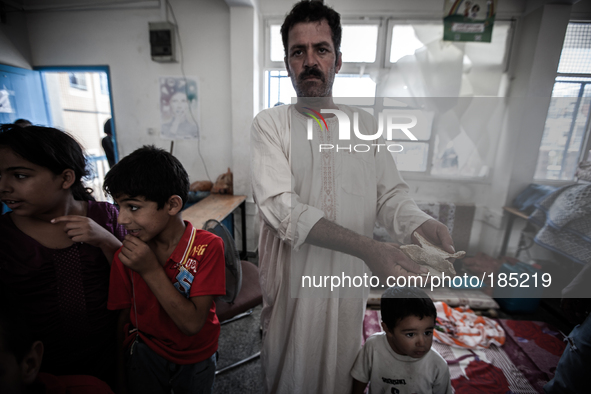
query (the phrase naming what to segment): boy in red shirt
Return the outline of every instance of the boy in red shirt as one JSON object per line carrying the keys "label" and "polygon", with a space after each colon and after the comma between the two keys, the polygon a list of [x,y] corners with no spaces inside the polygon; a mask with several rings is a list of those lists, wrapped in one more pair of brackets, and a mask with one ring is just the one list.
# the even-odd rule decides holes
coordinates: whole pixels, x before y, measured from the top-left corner
{"label": "boy in red shirt", "polygon": [[211,393],[215,374],[217,345],[220,329],[215,310],[214,296],[225,294],[225,270],[223,244],[220,238],[206,231],[196,229],[188,222],[182,220],[181,211],[189,190],[188,175],[179,161],[169,153],[151,146],[144,146],[123,159],[110,170],[105,179],[104,188],[115,200],[119,206],[118,222],[129,231],[122,246],[115,255],[111,270],[108,309],[121,310],[120,333],[125,353],[126,385],[130,393]]}

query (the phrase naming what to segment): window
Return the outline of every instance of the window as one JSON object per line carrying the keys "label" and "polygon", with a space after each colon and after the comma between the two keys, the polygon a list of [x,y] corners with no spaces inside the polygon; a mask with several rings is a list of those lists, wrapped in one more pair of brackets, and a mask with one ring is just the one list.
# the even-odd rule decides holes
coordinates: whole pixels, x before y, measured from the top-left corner
{"label": "window", "polygon": [[98,72],[100,84],[100,88],[101,94],[105,95],[109,95],[109,91],[107,74],[103,72],[100,72],[99,74]]}
{"label": "window", "polygon": [[[269,108],[277,105],[286,104],[290,104],[292,100],[296,95],[291,79],[285,70],[272,70],[265,73],[265,80],[266,88],[264,104],[265,108]],[[368,75],[340,74],[336,74],[335,81],[333,85],[333,97],[375,97],[376,84]]]}
{"label": "window", "polygon": [[[83,69],[72,67],[42,69],[41,74],[43,78],[47,101],[47,108],[51,115],[51,126],[67,131],[79,141],[84,148],[86,157],[91,173],[86,180],[87,185],[93,189],[93,196],[98,200],[107,200],[102,189],[103,179],[109,167],[102,141],[105,137],[104,126],[107,120],[112,118],[111,107],[111,101],[108,82],[108,74],[105,67],[83,67]],[[116,153],[116,139],[113,139]]]}
{"label": "window", "polygon": [[389,47],[390,52],[389,59],[389,63],[395,63],[405,56],[414,55],[416,50],[423,48],[431,40],[419,40],[417,34],[421,35],[421,33],[429,32],[429,36],[433,36],[433,40],[439,40],[443,33],[443,23],[404,24],[392,23],[391,26],[391,43]]}
{"label": "window", "polygon": [[335,81],[333,85],[333,97],[375,97],[376,87],[376,83],[367,74],[359,75],[338,73],[335,78]]}
{"label": "window", "polygon": [[399,152],[391,152],[399,171],[426,172],[428,164],[429,142],[431,138],[433,119],[433,112],[423,110],[415,109],[405,103],[406,100],[397,100],[389,98],[384,98],[382,116],[393,116],[397,123],[408,123],[408,115],[416,116],[417,120],[416,126],[412,128],[412,134],[419,140],[411,142],[407,138],[403,140],[403,135],[399,132],[393,135],[392,143],[398,143],[404,146],[403,150]]}
{"label": "window", "polygon": [[296,96],[291,80],[286,71],[273,70],[273,71],[266,71],[266,87],[265,108],[269,108],[275,106],[283,104],[291,104],[291,98]]}
{"label": "window", "polygon": [[378,36],[378,31],[379,25],[375,24],[343,24],[342,29],[341,51],[343,55],[342,62],[367,63],[374,63],[376,60]]}
{"label": "window", "polygon": [[585,23],[569,23],[567,29],[547,117],[541,144],[534,178],[541,180],[573,180],[578,163],[585,158],[585,153],[589,148],[586,141],[589,129],[590,110],[591,104],[591,24]]}
{"label": "window", "polygon": [[[381,22],[374,20],[364,20],[343,21],[343,33],[341,43],[341,50],[343,54],[343,64],[340,73],[336,75],[333,91],[334,97],[376,97],[376,83],[367,73],[372,65],[374,66],[379,62],[378,49]],[[284,58],[284,49],[280,31],[281,23],[270,21],[267,25],[267,51],[264,92],[264,109],[280,104],[290,104],[292,97],[296,97],[291,80],[285,71]]]}
{"label": "window", "polygon": [[[400,170],[432,176],[478,178],[487,177],[494,161],[498,139],[504,113],[503,86],[507,86],[506,71],[512,32],[512,22],[496,20],[491,43],[467,42],[443,42],[443,24],[440,20],[411,22],[387,18],[360,18],[344,21],[341,48],[343,55],[343,65],[335,80],[332,93],[338,103],[338,98],[367,98],[372,100],[359,100],[364,103],[358,106],[378,117],[401,112],[415,114],[419,120],[413,132],[418,141],[410,141],[402,133],[391,141],[404,146],[404,150],[392,154]],[[280,22],[268,21],[266,30],[267,38],[265,68],[264,105],[267,109],[279,103],[288,104],[296,95],[283,64],[284,53],[280,32]],[[403,103],[388,99],[388,97],[406,98]]]}
{"label": "window", "polygon": [[[377,52],[380,24],[379,22],[368,20],[360,20],[358,21],[343,22],[342,27],[341,51],[343,55],[343,63],[359,63],[372,64],[377,61]],[[281,24],[277,22],[269,22],[267,31],[268,35],[267,43],[268,55],[266,63],[268,67],[284,67],[283,63],[285,54],[280,30]]]}
{"label": "window", "polygon": [[86,74],[85,73],[73,72],[69,72],[68,74],[70,87],[76,89],[86,91],[88,90],[86,78]]}
{"label": "window", "polygon": [[270,60],[273,62],[283,62],[285,54],[281,35],[280,30],[281,26],[278,24],[272,24],[270,27]]}

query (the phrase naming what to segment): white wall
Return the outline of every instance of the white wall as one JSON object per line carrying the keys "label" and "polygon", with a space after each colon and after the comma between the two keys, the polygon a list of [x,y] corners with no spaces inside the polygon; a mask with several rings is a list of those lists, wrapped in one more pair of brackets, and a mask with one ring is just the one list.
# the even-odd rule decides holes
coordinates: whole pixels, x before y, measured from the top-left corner
{"label": "white wall", "polygon": [[[75,65],[108,65],[110,69],[114,114],[120,158],[145,144],[149,143],[169,150],[170,142],[160,139],[159,76],[182,76],[180,63],[158,63],[151,60],[150,53],[148,22],[163,21],[160,7],[143,9],[120,9],[73,11],[32,12],[27,15],[27,22],[33,66]],[[213,180],[229,167],[233,167],[230,86],[230,15],[226,2],[215,0],[171,0],[177,20],[183,46],[184,68],[187,77],[197,77],[199,85],[199,95],[201,114],[201,151],[210,175]],[[198,156],[197,142],[175,143],[174,153],[186,168],[192,181],[208,179]]]}
{"label": "white wall", "polygon": [[[259,17],[254,7],[236,6],[230,6],[231,44],[230,48],[231,58],[231,86],[232,108],[232,130],[234,173],[234,194],[242,194],[251,195],[250,168],[250,128],[253,117],[258,111],[259,83],[258,78],[260,73],[258,63],[258,29]],[[254,204],[251,199],[247,203],[247,240],[248,250],[255,250],[258,242]],[[238,234],[241,228],[238,217],[236,223],[237,245],[241,248],[241,238]]]}

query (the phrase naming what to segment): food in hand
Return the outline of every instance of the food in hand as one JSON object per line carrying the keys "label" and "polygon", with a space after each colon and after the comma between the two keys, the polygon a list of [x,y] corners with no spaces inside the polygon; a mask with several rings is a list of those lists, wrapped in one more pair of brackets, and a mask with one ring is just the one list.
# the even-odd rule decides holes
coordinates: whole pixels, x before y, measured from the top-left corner
{"label": "food in hand", "polygon": [[441,272],[449,275],[455,275],[456,273],[452,263],[448,259],[452,258],[457,259],[464,257],[466,251],[461,251],[451,254],[434,245],[428,241],[418,233],[415,232],[415,236],[421,245],[403,245],[399,247],[408,257],[419,264],[427,267],[432,275],[439,275]]}

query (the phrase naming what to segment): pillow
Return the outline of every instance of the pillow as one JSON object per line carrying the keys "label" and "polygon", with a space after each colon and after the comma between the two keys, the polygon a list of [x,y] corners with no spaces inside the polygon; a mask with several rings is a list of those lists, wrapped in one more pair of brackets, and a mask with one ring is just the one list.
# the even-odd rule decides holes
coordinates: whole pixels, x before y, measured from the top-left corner
{"label": "pillow", "polygon": [[558,189],[558,187],[546,185],[534,184],[530,184],[527,188],[518,195],[513,201],[513,207],[529,215],[534,211],[534,205],[540,201],[549,194]]}
{"label": "pillow", "polygon": [[578,180],[587,181],[587,182],[591,182],[591,163],[590,161],[580,162],[579,164],[576,171],[575,176]]}

